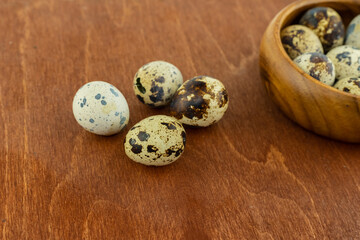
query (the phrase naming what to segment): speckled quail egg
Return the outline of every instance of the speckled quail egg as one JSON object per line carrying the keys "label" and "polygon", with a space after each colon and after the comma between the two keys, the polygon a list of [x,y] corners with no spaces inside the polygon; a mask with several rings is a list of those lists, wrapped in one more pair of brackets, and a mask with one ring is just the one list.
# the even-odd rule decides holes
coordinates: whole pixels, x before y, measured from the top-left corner
{"label": "speckled quail egg", "polygon": [[353,19],[350,23],[347,29],[346,36],[346,40],[345,44],[348,45],[350,45],[357,48],[360,48],[360,15],[359,15]]}
{"label": "speckled quail egg", "polygon": [[300,20],[300,24],[306,26],[314,31],[319,38],[324,48],[325,52],[326,52],[335,47],[342,45],[344,41],[345,33],[344,25],[342,21],[341,17],[334,9],[327,7],[316,7],[309,10],[304,14]]}
{"label": "speckled quail egg", "polygon": [[338,81],[334,86],[336,88],[342,91],[354,94],[355,95],[359,95],[360,97],[360,78],[356,77],[347,77],[349,78],[344,78]]}
{"label": "speckled quail egg", "polygon": [[183,84],[175,94],[170,105],[170,114],[178,119],[181,123],[194,126],[206,127],[219,121],[225,113],[228,107],[228,93],[224,86],[219,80],[206,76],[199,76],[183,83]]}
{"label": "speckled quail egg", "polygon": [[179,69],[173,65],[167,62],[163,61],[154,61],[144,65],[139,69],[134,78],[134,90],[137,97],[141,102],[153,107],[157,107],[167,105],[171,100],[176,91],[181,85],[183,82],[183,78],[181,73]]}
{"label": "speckled quail egg", "polygon": [[281,40],[284,48],[288,54],[291,59],[293,59],[300,55],[304,53],[311,52],[316,52],[323,53],[323,48],[321,43],[319,39],[313,31],[306,27],[301,25],[292,25],[287,27],[281,31]]}
{"label": "speckled quail egg", "polygon": [[302,55],[301,55],[294,59],[295,64],[301,68],[301,69],[312,77],[327,85],[333,86],[335,79],[335,68],[333,64],[329,58],[325,55],[320,53],[306,53]]}
{"label": "speckled quail egg", "polygon": [[83,128],[90,132],[100,135],[112,135],[120,132],[129,121],[129,108],[126,100],[120,91],[112,85],[106,82],[98,81],[94,81],[85,84],[78,90],[73,100],[73,113],[76,120]]}
{"label": "speckled quail egg", "polygon": [[344,46],[340,46],[333,49],[329,52],[328,52],[327,56],[333,63],[335,67],[336,75],[336,79],[340,79],[348,77],[360,77],[360,50],[351,46],[345,45]]}
{"label": "speckled quail egg", "polygon": [[134,161],[145,165],[160,166],[167,165],[177,160],[184,151],[186,140],[186,133],[181,123],[172,117],[163,115],[156,115],[144,119],[133,126],[129,131],[126,136],[124,143],[125,152],[128,157]]}

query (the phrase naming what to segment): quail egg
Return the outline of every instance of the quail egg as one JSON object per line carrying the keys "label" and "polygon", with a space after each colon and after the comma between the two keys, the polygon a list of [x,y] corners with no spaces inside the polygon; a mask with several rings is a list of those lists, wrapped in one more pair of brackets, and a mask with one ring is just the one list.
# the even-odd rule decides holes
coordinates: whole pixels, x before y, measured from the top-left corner
{"label": "quail egg", "polygon": [[85,130],[100,135],[112,135],[120,132],[129,121],[129,108],[126,100],[120,91],[112,85],[106,82],[100,81],[95,81],[84,84],[77,92],[73,100],[73,113],[76,120]]}
{"label": "quail egg", "polygon": [[335,67],[336,73],[336,79],[340,79],[348,77],[360,77],[360,50],[351,46],[345,45],[344,46],[340,46],[333,49],[327,54],[327,56],[333,63]]}
{"label": "quail egg", "polygon": [[145,165],[160,166],[167,165],[174,162],[180,157],[184,150],[186,141],[186,133],[181,123],[172,117],[163,115],[156,115],[144,119],[133,126],[129,131],[126,136],[124,143],[125,152],[128,157],[134,161]]}
{"label": "quail egg", "polygon": [[301,25],[292,25],[287,27],[281,31],[281,40],[284,48],[290,57],[292,59],[293,59],[300,55],[304,53],[311,52],[316,52],[323,53],[323,48],[321,43],[319,39],[313,31],[306,27]]}
{"label": "quail egg", "polygon": [[224,86],[219,80],[206,76],[199,76],[183,83],[183,84],[175,94],[170,105],[170,114],[178,119],[181,123],[194,126],[206,127],[219,121],[225,113],[228,107],[228,93]]}
{"label": "quail egg", "polygon": [[333,64],[329,58],[325,55],[320,53],[306,53],[302,55],[301,55],[294,59],[295,64],[312,77],[327,85],[333,86],[335,79],[335,69]]}
{"label": "quail egg", "polygon": [[355,95],[359,95],[360,97],[360,78],[356,77],[347,77],[349,78],[344,78],[338,81],[334,86],[336,88],[342,91],[354,94]]}
{"label": "quail egg", "polygon": [[173,65],[167,62],[163,61],[153,61],[141,67],[136,74],[134,78],[134,90],[137,97],[141,102],[153,107],[157,107],[167,105],[171,100],[176,91],[181,85],[183,82],[183,78],[181,73],[179,69]]}
{"label": "quail egg", "polygon": [[347,29],[346,36],[346,40],[345,44],[348,45],[350,45],[357,48],[360,48],[360,15],[359,15],[353,19],[350,23]]}
{"label": "quail egg", "polygon": [[344,25],[342,21],[341,17],[334,9],[327,7],[316,7],[309,10],[304,14],[300,20],[300,24],[305,26],[313,30],[320,39],[320,40],[323,45],[325,52],[326,52],[335,47],[339,46],[343,44],[345,34]]}

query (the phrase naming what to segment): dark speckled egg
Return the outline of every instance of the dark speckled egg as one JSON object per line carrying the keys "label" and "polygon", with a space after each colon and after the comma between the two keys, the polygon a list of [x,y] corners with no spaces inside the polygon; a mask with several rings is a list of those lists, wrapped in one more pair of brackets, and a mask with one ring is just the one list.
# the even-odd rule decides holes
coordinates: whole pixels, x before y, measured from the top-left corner
{"label": "dark speckled egg", "polygon": [[311,29],[316,33],[320,40],[323,45],[325,52],[330,50],[335,47],[342,45],[344,41],[345,33],[345,29],[341,17],[334,9],[327,7],[317,7],[309,10],[304,14],[300,20],[300,24],[306,26]]}
{"label": "dark speckled egg", "polygon": [[359,15],[353,19],[349,25],[347,29],[346,36],[346,45],[350,45],[354,47],[360,48],[360,15]]}
{"label": "dark speckled egg", "polygon": [[336,73],[336,79],[340,79],[348,77],[360,77],[360,50],[351,46],[345,45],[344,46],[340,46],[333,49],[327,53],[327,57],[332,61],[335,67]]}
{"label": "dark speckled egg", "polygon": [[306,53],[302,55],[301,55],[294,59],[295,64],[296,64],[304,71],[312,77],[327,85],[333,86],[335,79],[335,68],[332,62],[326,55],[319,53]]}
{"label": "dark speckled egg", "polygon": [[291,59],[293,59],[305,53],[314,52],[323,53],[323,48],[321,43],[319,39],[315,33],[310,29],[304,26],[300,25],[292,25],[285,28],[281,31],[281,39],[283,46],[285,50],[288,54]]}
{"label": "dark speckled egg", "polygon": [[134,91],[138,99],[143,103],[153,107],[158,107],[166,105],[170,102],[177,89],[180,87],[183,82],[183,78],[181,73],[179,69],[173,65],[167,62],[161,61],[154,61],[144,65],[139,69],[134,78]]}
{"label": "dark speckled egg", "polygon": [[144,119],[133,126],[129,131],[126,136],[124,143],[125,152],[128,157],[134,161],[145,165],[154,166],[162,166],[170,164],[176,161],[181,155],[185,149],[186,137],[185,129],[183,128],[182,124],[173,117],[162,115],[156,115]]}
{"label": "dark speckled egg", "polygon": [[176,92],[170,105],[170,114],[178,119],[181,123],[194,126],[206,127],[219,121],[225,113],[228,107],[228,93],[224,86],[219,80],[206,76],[199,76],[185,82]]}
{"label": "dark speckled egg", "polygon": [[360,78],[352,77],[347,77],[349,78],[344,78],[338,81],[334,86],[336,88],[342,91],[350,93],[355,95],[359,95],[360,97]]}

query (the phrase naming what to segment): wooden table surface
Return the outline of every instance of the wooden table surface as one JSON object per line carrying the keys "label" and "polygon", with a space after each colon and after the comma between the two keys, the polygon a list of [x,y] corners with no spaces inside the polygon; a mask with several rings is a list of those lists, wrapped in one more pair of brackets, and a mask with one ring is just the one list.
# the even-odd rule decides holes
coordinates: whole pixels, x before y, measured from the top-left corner
{"label": "wooden table surface", "polygon": [[[292,1],[286,0],[257,1],[237,0],[103,0],[1,0],[0,8],[0,239],[360,239],[360,145],[342,143],[323,138],[304,130],[285,117],[269,99],[260,80],[258,61],[260,39],[267,25],[279,10]],[[230,101],[228,112],[219,123],[207,128],[187,128],[187,146],[181,158],[172,165],[159,168],[142,166],[129,160],[124,153],[123,140],[130,127],[147,116],[168,113],[167,109],[152,109],[137,101],[132,89],[132,78],[139,67],[152,60],[166,60],[177,66],[182,72],[185,80],[197,75],[210,75],[223,81],[229,91]],[[83,130],[76,122],[72,113],[72,100],[77,89],[85,83],[94,80],[106,81],[115,85],[127,98],[131,114],[128,127],[118,135],[110,137],[96,136]]]}

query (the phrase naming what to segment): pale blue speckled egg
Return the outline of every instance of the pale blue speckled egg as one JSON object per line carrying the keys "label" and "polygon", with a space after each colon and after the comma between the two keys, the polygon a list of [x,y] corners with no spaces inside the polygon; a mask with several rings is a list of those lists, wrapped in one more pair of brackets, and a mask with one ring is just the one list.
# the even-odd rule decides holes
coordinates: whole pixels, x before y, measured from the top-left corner
{"label": "pale blue speckled egg", "polygon": [[93,81],[85,84],[78,90],[73,100],[73,113],[76,120],[84,129],[95,134],[102,135],[112,135],[118,133],[125,127],[129,120],[129,110],[127,102],[122,93],[115,87],[107,82],[99,81]]}

